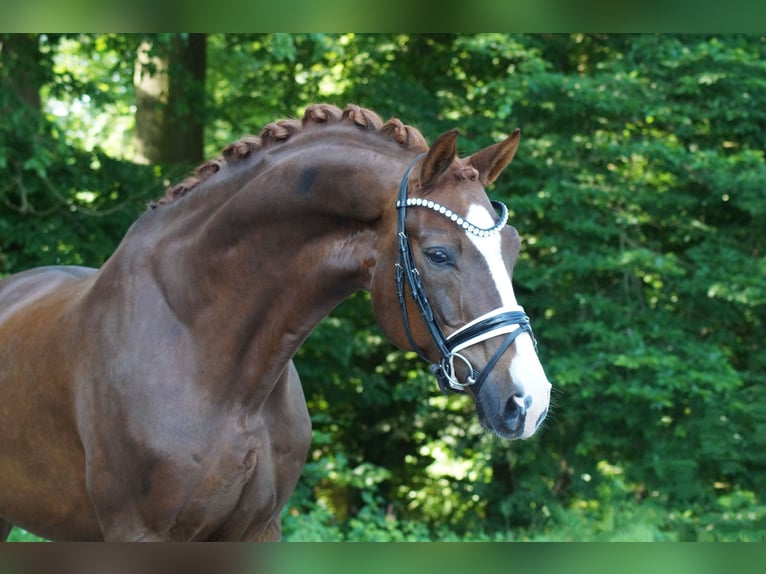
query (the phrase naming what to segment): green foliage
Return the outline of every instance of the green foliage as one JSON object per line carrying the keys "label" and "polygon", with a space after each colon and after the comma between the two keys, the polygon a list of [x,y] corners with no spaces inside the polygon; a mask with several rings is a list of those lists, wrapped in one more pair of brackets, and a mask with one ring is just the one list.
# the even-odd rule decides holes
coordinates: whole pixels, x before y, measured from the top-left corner
{"label": "green foliage", "polygon": [[[373,322],[365,293],[349,298],[318,328],[296,357],[314,425],[314,441],[302,479],[282,519],[289,540],[762,540],[766,534],[766,423],[764,306],[766,302],[766,174],[762,134],[766,119],[766,43],[760,36],[424,34],[241,34],[209,37],[207,155],[215,155],[225,143],[316,101],[355,102],[419,127],[432,141],[443,129],[461,128],[460,149],[467,154],[521,126],[523,139],[516,159],[490,192],[508,203],[524,244],[514,277],[518,297],[533,319],[543,364],[555,386],[554,407],[544,430],[532,440],[511,444],[491,438],[479,428],[469,400],[443,396],[414,355],[394,350]],[[117,151],[94,148],[84,119],[37,115],[16,104],[17,94],[2,90],[0,130],[0,273],[58,261],[98,265],[109,254],[145,200],[157,196],[169,178],[167,168],[135,166]],[[41,39],[43,92],[62,101],[87,91],[95,114],[119,114],[131,107],[130,52],[139,37],[98,36]],[[69,64],[57,57],[66,51],[95,64]]]}
{"label": "green foliage", "polygon": [[45,542],[45,540],[30,533],[20,528],[14,528],[11,533],[7,540],[9,542]]}

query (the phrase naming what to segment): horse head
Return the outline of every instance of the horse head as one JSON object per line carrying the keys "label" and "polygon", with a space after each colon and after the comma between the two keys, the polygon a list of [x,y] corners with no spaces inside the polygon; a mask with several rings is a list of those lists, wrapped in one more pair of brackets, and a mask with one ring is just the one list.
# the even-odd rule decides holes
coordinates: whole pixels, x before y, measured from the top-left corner
{"label": "horse head", "polygon": [[401,348],[414,350],[429,362],[443,390],[470,394],[474,399],[481,424],[503,438],[528,438],[536,432],[548,412],[551,386],[537,356],[536,343],[527,317],[516,299],[512,285],[512,272],[521,246],[517,230],[506,224],[508,213],[504,205],[489,200],[484,187],[493,182],[514,157],[521,136],[517,129],[507,139],[462,159],[456,155],[457,129],[441,135],[427,152],[414,159],[402,177],[397,204],[391,205],[381,223],[387,232],[381,232],[380,257],[372,278],[371,291],[373,310],[382,329]]}

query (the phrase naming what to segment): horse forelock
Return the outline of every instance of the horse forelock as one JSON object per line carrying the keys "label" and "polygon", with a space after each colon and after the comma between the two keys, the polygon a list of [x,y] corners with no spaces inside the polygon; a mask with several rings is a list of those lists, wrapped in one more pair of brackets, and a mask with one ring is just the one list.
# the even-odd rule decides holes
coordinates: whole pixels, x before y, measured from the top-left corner
{"label": "horse forelock", "polygon": [[258,136],[249,135],[227,145],[222,151],[222,156],[205,162],[196,168],[191,175],[182,181],[168,188],[160,199],[150,204],[152,208],[170,203],[192,191],[214,174],[229,166],[238,165],[262,149],[286,143],[295,135],[305,130],[332,124],[347,125],[352,128],[378,134],[408,150],[425,151],[429,148],[426,139],[416,128],[403,124],[397,117],[383,122],[379,115],[371,110],[352,104],[343,109],[330,104],[312,104],[306,108],[302,119],[284,119],[267,124]]}
{"label": "horse forelock", "polygon": [[480,175],[478,170],[472,166],[467,164],[460,159],[458,167],[453,170],[453,174],[456,179],[465,181],[466,180],[470,180],[475,181],[479,179]]}

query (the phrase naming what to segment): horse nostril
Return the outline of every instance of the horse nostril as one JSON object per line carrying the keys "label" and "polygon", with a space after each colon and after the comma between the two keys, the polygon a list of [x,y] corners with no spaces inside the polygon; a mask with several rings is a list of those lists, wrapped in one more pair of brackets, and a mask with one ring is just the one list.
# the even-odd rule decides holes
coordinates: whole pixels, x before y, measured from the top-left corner
{"label": "horse nostril", "polygon": [[529,395],[525,396],[519,395],[514,395],[511,400],[517,405],[519,410],[522,415],[528,410],[532,403],[532,397]]}
{"label": "horse nostril", "polygon": [[512,428],[520,428],[524,423],[529,406],[531,406],[531,397],[525,396],[515,395],[508,400],[504,414],[504,418],[507,425]]}

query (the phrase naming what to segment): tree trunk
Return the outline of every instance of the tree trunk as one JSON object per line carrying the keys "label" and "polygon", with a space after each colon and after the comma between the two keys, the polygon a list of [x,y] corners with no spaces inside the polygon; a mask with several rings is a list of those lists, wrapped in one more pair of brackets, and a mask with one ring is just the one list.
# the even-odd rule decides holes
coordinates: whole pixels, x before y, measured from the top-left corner
{"label": "tree trunk", "polygon": [[135,133],[136,161],[142,163],[169,164],[197,164],[203,159],[205,82],[206,66],[206,34],[174,34],[167,40],[144,41],[139,47],[134,78],[136,96]]}
{"label": "tree trunk", "polygon": [[0,39],[0,80],[5,88],[15,95],[17,100],[25,104],[29,110],[38,113],[41,109],[40,90],[46,78],[45,69],[43,65],[44,58],[39,48],[39,34],[4,34]]}

